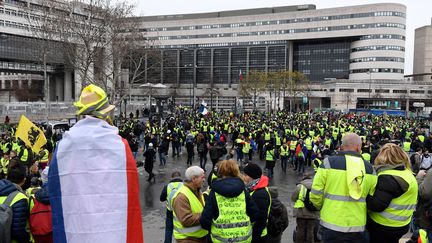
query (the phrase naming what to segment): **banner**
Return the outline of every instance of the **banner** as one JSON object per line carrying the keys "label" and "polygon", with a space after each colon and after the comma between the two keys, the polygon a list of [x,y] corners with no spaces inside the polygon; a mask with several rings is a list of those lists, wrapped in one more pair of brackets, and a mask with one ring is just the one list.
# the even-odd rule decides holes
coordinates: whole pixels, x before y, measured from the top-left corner
{"label": "banner", "polygon": [[36,153],[40,151],[42,146],[44,146],[47,142],[47,141],[44,134],[42,130],[34,124],[27,118],[23,115],[22,115],[19,122],[15,135],[18,139],[19,138]]}

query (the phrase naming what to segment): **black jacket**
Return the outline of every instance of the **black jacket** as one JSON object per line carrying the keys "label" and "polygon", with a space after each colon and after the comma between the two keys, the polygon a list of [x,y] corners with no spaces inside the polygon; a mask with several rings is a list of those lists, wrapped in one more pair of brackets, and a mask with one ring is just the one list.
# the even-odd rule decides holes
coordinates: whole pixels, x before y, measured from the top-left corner
{"label": "black jacket", "polygon": [[[13,216],[11,234],[12,232],[12,239],[17,241],[20,243],[29,243],[29,235],[26,230],[26,226],[28,217],[28,203],[26,199],[23,199],[16,202],[12,205]],[[11,193],[18,190],[15,184],[7,180],[0,180],[0,197],[7,197]]]}
{"label": "black jacket", "polygon": [[210,230],[212,224],[212,220],[218,218],[219,212],[218,205],[216,201],[215,192],[225,197],[231,198],[239,196],[243,192],[245,193],[246,207],[246,214],[250,217],[251,223],[257,221],[259,216],[259,211],[256,205],[245,188],[243,181],[239,178],[224,178],[216,180],[212,184],[212,189],[208,197],[207,197],[204,209],[202,213],[200,221],[202,228]]}
{"label": "black jacket", "polygon": [[[399,176],[385,175],[379,175],[378,178],[376,187],[374,195],[368,195],[366,199],[367,206],[368,210],[376,212],[381,212],[385,210],[393,199],[399,197],[407,191],[409,187],[409,184]],[[405,231],[406,226],[398,228],[399,227],[388,227],[378,224],[372,220],[368,218],[368,227],[369,229],[377,227],[386,228],[384,229],[396,231],[400,230]],[[377,174],[381,171],[386,169],[401,170],[405,170],[405,165],[400,165],[395,167],[383,166],[377,168]]]}

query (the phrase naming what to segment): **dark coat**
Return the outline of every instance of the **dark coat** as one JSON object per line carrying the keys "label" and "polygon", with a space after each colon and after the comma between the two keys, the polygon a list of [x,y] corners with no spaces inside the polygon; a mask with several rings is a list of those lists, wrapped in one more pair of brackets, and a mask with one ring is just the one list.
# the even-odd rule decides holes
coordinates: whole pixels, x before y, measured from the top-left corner
{"label": "dark coat", "polygon": [[253,238],[252,243],[258,242],[256,243],[261,242],[261,235],[266,226],[268,217],[268,211],[271,201],[269,192],[265,189],[268,185],[268,177],[264,176],[261,176],[261,178],[259,182],[253,189],[253,193],[251,197],[256,204],[259,209],[259,218],[255,223],[253,227]]}
{"label": "dark coat", "polygon": [[[399,176],[385,175],[379,175],[378,178],[375,193],[367,196],[366,201],[368,210],[376,212],[381,212],[385,210],[393,199],[399,197],[407,191],[409,187],[409,184]],[[369,230],[373,230],[374,228],[379,227],[387,231],[404,234],[408,230],[408,225],[403,227],[388,227],[378,224],[369,218],[367,226]],[[398,165],[400,166],[392,167],[384,166],[377,168],[377,174],[384,169],[405,170],[405,165]]]}
{"label": "dark coat", "polygon": [[202,228],[210,230],[212,224],[212,220],[219,218],[219,210],[215,195],[217,193],[225,197],[231,198],[239,196],[243,192],[245,193],[246,209],[246,214],[250,217],[251,223],[257,221],[259,216],[259,211],[256,205],[245,188],[243,181],[239,178],[224,178],[216,180],[212,184],[212,189],[208,197],[207,197],[205,205],[200,221]]}
{"label": "dark coat", "polygon": [[[23,199],[16,202],[12,205],[13,216],[11,234],[12,232],[12,239],[17,241],[20,243],[25,243],[29,242],[29,235],[26,230],[26,226],[28,217],[28,203],[26,199]],[[7,197],[11,193],[18,190],[15,184],[7,180],[0,180],[0,197]]]}

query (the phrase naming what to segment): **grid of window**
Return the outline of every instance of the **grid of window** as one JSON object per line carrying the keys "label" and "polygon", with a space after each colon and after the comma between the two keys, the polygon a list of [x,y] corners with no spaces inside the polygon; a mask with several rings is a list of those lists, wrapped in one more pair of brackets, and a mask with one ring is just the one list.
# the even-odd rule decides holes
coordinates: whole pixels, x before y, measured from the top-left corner
{"label": "grid of window", "polygon": [[245,67],[246,65],[247,52],[247,48],[245,47],[243,48],[233,48],[231,51],[231,65],[234,66],[238,66]]}
{"label": "grid of window", "polygon": [[272,66],[279,67],[284,66],[286,62],[286,50],[285,46],[270,46],[268,49],[268,64],[269,68]]}
{"label": "grid of window", "polygon": [[311,41],[295,42],[293,46],[293,69],[303,73],[312,81],[321,81],[327,78],[348,78],[349,72],[349,64],[350,48],[351,42],[347,39],[343,39],[339,40],[319,41]]}
{"label": "grid of window", "polygon": [[370,69],[356,69],[350,70],[351,75],[352,74],[359,73],[365,73],[369,72],[376,73],[399,73],[403,74],[404,73],[404,69],[400,69],[384,68],[372,68]]}
{"label": "grid of window", "polygon": [[210,73],[211,75],[211,69],[209,68],[197,68],[196,70],[197,74],[196,81],[198,83],[207,84],[211,82],[211,78]]}
{"label": "grid of window", "polygon": [[354,92],[354,89],[339,89],[339,92],[345,92],[350,93]]}
{"label": "grid of window", "polygon": [[214,38],[227,37],[255,36],[264,35],[270,35],[293,34],[297,33],[318,32],[336,31],[345,30],[357,29],[378,28],[385,28],[383,27],[405,29],[406,26],[404,24],[394,23],[374,23],[370,24],[360,24],[337,26],[312,28],[298,29],[274,30],[270,31],[257,31],[247,32],[225,33],[206,34],[194,35],[186,35],[164,36],[148,37],[147,40],[165,40],[188,39]]}
{"label": "grid of window", "polygon": [[390,90],[386,89],[377,89],[376,88],[375,93],[390,93]]}
{"label": "grid of window", "polygon": [[415,94],[423,94],[426,92],[423,90],[410,90],[410,93]]}
{"label": "grid of window", "polygon": [[252,67],[261,67],[265,66],[266,60],[266,48],[264,47],[252,47],[250,48],[249,61],[249,66]]}
{"label": "grid of window", "polygon": [[407,93],[407,90],[393,90],[393,93]]}
{"label": "grid of window", "polygon": [[404,58],[396,57],[362,57],[364,58],[360,58],[350,59],[350,63],[367,62],[402,62],[402,63],[404,62]]}
{"label": "grid of window", "polygon": [[401,46],[389,45],[375,45],[373,46],[365,46],[354,48],[351,49],[352,52],[365,51],[383,50],[388,50],[401,51],[405,51],[405,48]]}
{"label": "grid of window", "polygon": [[359,40],[377,39],[394,39],[405,40],[405,36],[400,35],[388,34],[375,34],[371,35],[366,35],[359,38]]}
{"label": "grid of window", "polygon": [[163,61],[162,59],[163,67],[163,82],[166,83],[176,83],[177,81],[177,64],[178,66],[177,59],[177,51],[175,50],[164,50],[163,53]]}
{"label": "grid of window", "polygon": [[360,93],[369,93],[373,91],[370,89],[358,89],[357,92]]}
{"label": "grid of window", "polygon": [[29,61],[40,62],[43,54],[43,47],[48,45],[47,59],[48,63],[52,63],[59,64],[64,62],[64,54],[63,49],[61,44],[54,42],[47,43],[43,41],[33,38],[16,36],[12,35],[4,35],[0,43],[0,57],[4,59],[11,60],[20,60]]}
{"label": "grid of window", "polygon": [[199,67],[206,66],[204,67],[209,67],[211,64],[211,49],[198,49],[196,54],[197,58],[197,66]]}
{"label": "grid of window", "polygon": [[173,31],[184,30],[207,29],[232,28],[269,25],[276,25],[296,23],[313,22],[336,20],[358,18],[370,17],[381,16],[393,16],[405,18],[406,17],[405,13],[400,12],[386,11],[382,11],[380,12],[373,12],[350,14],[341,15],[325,16],[320,16],[308,18],[299,18],[280,20],[261,21],[247,22],[236,23],[224,24],[214,24],[198,25],[190,26],[168,27],[148,27],[147,29],[143,29],[143,31]]}

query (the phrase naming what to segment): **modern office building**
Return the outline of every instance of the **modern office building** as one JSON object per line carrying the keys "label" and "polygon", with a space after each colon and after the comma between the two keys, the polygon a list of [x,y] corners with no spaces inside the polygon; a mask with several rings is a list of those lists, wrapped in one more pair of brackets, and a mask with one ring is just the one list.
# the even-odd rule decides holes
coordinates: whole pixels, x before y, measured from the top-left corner
{"label": "modern office building", "polygon": [[192,83],[204,97],[209,97],[209,86],[232,100],[238,95],[236,91],[240,72],[244,75],[253,70],[267,71],[290,70],[302,72],[314,83],[322,84],[327,80],[403,80],[404,69],[406,6],[386,3],[323,9],[316,9],[315,5],[304,5],[240,10],[195,14],[188,14],[142,17],[135,19],[140,22],[140,30],[146,33],[146,38],[161,50],[161,63],[149,60],[149,65],[143,81],[174,85],[187,90]]}
{"label": "modern office building", "polygon": [[427,25],[429,26],[424,26],[415,30],[414,49],[414,53],[413,76],[416,80],[431,81],[432,79],[432,25]]}

